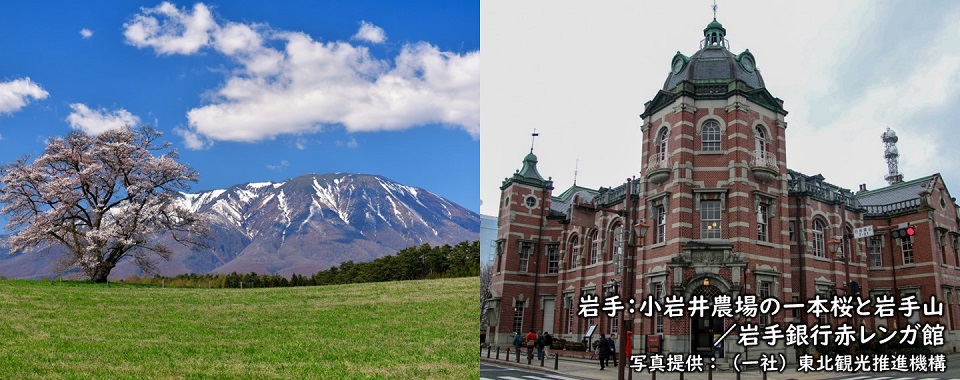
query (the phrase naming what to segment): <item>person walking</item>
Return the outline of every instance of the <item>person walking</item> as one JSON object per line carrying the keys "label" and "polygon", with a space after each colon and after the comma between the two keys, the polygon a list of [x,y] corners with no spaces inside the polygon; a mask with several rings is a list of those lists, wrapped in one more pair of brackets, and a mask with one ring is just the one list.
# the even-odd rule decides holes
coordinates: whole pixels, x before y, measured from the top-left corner
{"label": "person walking", "polygon": [[513,342],[513,346],[515,347],[516,357],[517,355],[517,360],[519,363],[520,352],[520,348],[524,343],[523,335],[518,331],[515,334]]}
{"label": "person walking", "polygon": [[549,351],[551,347],[553,342],[553,337],[548,333],[550,332],[544,332],[543,337],[543,344],[544,342],[543,348],[544,354],[548,359],[549,357]]}
{"label": "person walking", "polygon": [[610,346],[604,334],[600,334],[600,338],[597,345],[600,365],[600,370],[603,370],[610,353]]}
{"label": "person walking", "polygon": [[608,358],[607,364],[609,367],[609,359],[612,358],[614,362],[614,367],[618,367],[618,362],[616,346],[616,342],[614,338],[614,334],[610,334],[610,336],[606,339],[609,345],[610,351]]}
{"label": "person walking", "polygon": [[538,339],[536,332],[532,329],[526,334],[525,339],[527,350],[528,359],[532,361],[533,357],[533,351],[536,345],[537,337]]}
{"label": "person walking", "polygon": [[538,336],[538,337],[536,341],[537,355],[537,360],[543,360],[544,348],[544,336],[542,331]]}

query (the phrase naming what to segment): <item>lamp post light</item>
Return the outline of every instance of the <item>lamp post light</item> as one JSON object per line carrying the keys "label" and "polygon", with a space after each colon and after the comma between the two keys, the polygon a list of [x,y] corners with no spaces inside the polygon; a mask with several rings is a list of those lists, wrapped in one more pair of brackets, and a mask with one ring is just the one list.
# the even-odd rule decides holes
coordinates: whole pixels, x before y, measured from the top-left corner
{"label": "lamp post light", "polygon": [[[626,301],[629,308],[629,302],[635,293],[636,263],[635,264],[637,248],[643,246],[645,235],[650,226],[642,221],[632,225],[630,238],[625,240],[625,246],[631,250],[624,249],[625,253],[629,252],[629,259],[622,271],[623,281],[627,297]],[[626,371],[628,355],[627,351],[631,351],[629,341],[632,337],[633,322],[631,313],[624,312],[622,316],[622,324],[623,328],[620,330],[619,345],[620,349],[619,358],[618,380],[624,380]],[[638,239],[640,240],[640,244],[633,244]],[[629,211],[624,214],[629,218]],[[629,199],[629,186],[627,198]]]}

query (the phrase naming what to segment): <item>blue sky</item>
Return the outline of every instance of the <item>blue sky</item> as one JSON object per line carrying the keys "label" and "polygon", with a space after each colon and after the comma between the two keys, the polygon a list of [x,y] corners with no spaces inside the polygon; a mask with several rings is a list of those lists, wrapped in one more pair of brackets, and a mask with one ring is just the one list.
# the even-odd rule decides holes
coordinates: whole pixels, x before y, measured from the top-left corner
{"label": "blue sky", "polygon": [[149,124],[159,129],[181,154],[181,160],[201,173],[194,190],[216,189],[244,182],[278,181],[308,173],[336,172],[378,174],[408,185],[422,187],[474,211],[479,211],[480,16],[478,3],[434,1],[268,2],[112,2],[0,2],[0,133],[0,163],[41,153],[46,139],[78,129],[93,133],[124,124]]}

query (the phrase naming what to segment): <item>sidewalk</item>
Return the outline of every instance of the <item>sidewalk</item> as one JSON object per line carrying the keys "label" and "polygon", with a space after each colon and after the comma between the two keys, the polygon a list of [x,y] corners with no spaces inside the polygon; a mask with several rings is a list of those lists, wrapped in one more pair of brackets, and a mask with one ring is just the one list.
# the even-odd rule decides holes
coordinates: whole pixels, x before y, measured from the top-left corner
{"label": "sidewalk", "polygon": [[[553,356],[544,360],[544,366],[540,368],[540,362],[535,359],[532,364],[528,366],[526,356],[521,354],[520,363],[516,363],[516,354],[511,352],[510,360],[505,360],[505,351],[500,351],[500,359],[496,360],[496,349],[492,349],[489,360],[485,348],[480,355],[480,361],[486,363],[542,371],[570,377],[586,379],[600,379],[604,380],[617,379],[619,367],[608,367],[601,371],[597,360],[591,360],[561,357],[557,363],[559,368],[554,370],[555,360]],[[776,372],[767,372],[765,379],[763,373],[755,369],[747,372],[738,373],[732,370],[714,370],[712,376],[707,372],[679,373],[659,372],[654,375],[645,371],[633,373],[632,379],[686,380],[810,380],[850,376],[863,375],[863,373],[829,372],[796,372],[796,365],[788,365],[782,373]],[[887,376],[900,377],[907,377],[915,374],[900,372],[884,372]],[[956,360],[960,360],[960,354],[948,354],[948,361],[957,366]],[[625,376],[629,379],[631,370],[628,366]],[[920,374],[921,377],[937,376],[935,374]],[[870,375],[880,375],[878,372]]]}

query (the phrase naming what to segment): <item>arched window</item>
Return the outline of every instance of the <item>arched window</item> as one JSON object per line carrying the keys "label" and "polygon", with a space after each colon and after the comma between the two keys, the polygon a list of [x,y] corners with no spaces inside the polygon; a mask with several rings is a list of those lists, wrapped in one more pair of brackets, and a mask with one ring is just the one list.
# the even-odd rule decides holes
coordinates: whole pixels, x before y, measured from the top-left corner
{"label": "arched window", "polygon": [[589,262],[590,265],[598,263],[599,249],[599,236],[598,231],[594,231],[591,235],[590,240],[591,238],[591,244]]}
{"label": "arched window", "polygon": [[579,239],[575,234],[570,240],[570,264],[569,268],[572,269],[579,267]]}
{"label": "arched window", "polygon": [[813,228],[812,232],[813,236],[813,248],[815,256],[821,257],[825,257],[824,242],[824,233],[825,227],[822,221],[818,219],[813,220]]}
{"label": "arched window", "polygon": [[657,162],[666,160],[668,150],[669,130],[666,128],[662,128],[658,134],[657,141]]}
{"label": "arched window", "polygon": [[766,158],[765,153],[767,152],[766,141],[766,134],[761,126],[757,126],[755,129],[755,149],[759,158]]}
{"label": "arched window", "polygon": [[702,144],[701,151],[708,151],[712,152],[721,150],[720,141],[721,137],[720,130],[720,126],[718,122],[714,120],[709,120],[704,123],[702,128],[701,137]]}

